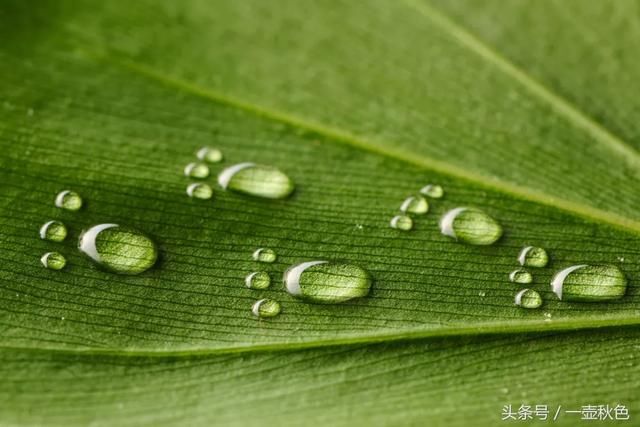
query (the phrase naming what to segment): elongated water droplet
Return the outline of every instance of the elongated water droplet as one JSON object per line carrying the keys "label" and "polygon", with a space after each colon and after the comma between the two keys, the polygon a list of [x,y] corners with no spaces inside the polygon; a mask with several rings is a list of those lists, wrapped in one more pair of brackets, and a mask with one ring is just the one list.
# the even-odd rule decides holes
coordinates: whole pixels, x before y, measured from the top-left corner
{"label": "elongated water droplet", "polygon": [[441,218],[440,227],[442,234],[455,238],[456,240],[475,245],[489,245],[495,243],[502,235],[502,227],[492,218],[481,210],[474,208],[460,207],[449,211]]}
{"label": "elongated water droplet", "polygon": [[419,196],[411,196],[405,199],[400,208],[400,211],[404,213],[423,214],[428,212],[429,206],[427,201],[424,197],[417,195]]}
{"label": "elongated water droplet", "polygon": [[158,254],[157,248],[154,242],[144,234],[134,229],[113,224],[101,224],[92,227],[82,233],[79,240],[79,249],[96,263],[114,272],[125,274],[139,274],[149,269],[155,264]]}
{"label": "elongated water droplet", "polygon": [[431,184],[424,186],[419,192],[426,196],[432,198],[439,198],[443,197],[444,193],[443,189],[440,185]]}
{"label": "elongated water droplet", "polygon": [[527,284],[532,282],[533,278],[531,274],[527,271],[523,269],[516,269],[509,274],[509,280],[512,282],[522,284]]}
{"label": "elongated water droplet", "polygon": [[66,266],[66,260],[64,256],[58,252],[48,252],[43,255],[40,260],[43,266],[49,269],[60,270]]}
{"label": "elongated water droplet", "polygon": [[405,231],[411,230],[413,227],[413,220],[409,216],[403,215],[397,215],[392,218],[389,225],[393,228]]}
{"label": "elongated water droplet", "polygon": [[217,163],[221,162],[223,158],[223,154],[219,149],[211,147],[202,147],[196,154],[198,159],[211,163]]}
{"label": "elongated water droplet", "polygon": [[209,199],[213,196],[213,191],[211,187],[204,183],[193,183],[188,186],[186,191],[189,197],[205,200]]}
{"label": "elongated water droplet", "polygon": [[269,248],[260,248],[255,250],[251,257],[256,261],[267,263],[272,263],[276,260],[277,256],[275,251]]}
{"label": "elongated water droplet", "polygon": [[254,196],[272,199],[280,199],[285,198],[293,192],[295,186],[292,180],[286,174],[274,167],[247,162],[231,166],[223,170],[218,176],[218,183],[224,189]]}
{"label": "elongated water droplet", "polygon": [[369,293],[372,282],[371,277],[367,271],[355,265],[340,262],[318,261],[311,261],[292,266],[284,273],[283,280],[287,291],[292,295],[309,301],[323,303],[337,303],[360,297],[364,297]]}
{"label": "elongated water droplet", "polygon": [[522,307],[531,309],[540,307],[542,304],[542,299],[539,293],[532,289],[524,289],[515,294],[515,304]]}
{"label": "elongated water droplet", "polygon": [[55,204],[57,207],[72,211],[77,211],[82,207],[83,201],[80,195],[73,191],[65,190],[59,193],[58,193],[55,199]]}
{"label": "elongated water droplet", "polygon": [[618,267],[611,265],[576,265],[567,268],[557,273],[552,280],[551,285],[552,289],[561,300],[574,301],[603,301],[621,298],[626,293],[627,279]]}
{"label": "elongated water droplet", "polygon": [[61,222],[57,221],[49,221],[41,227],[39,232],[42,239],[57,242],[61,242],[66,238],[67,234],[67,229],[65,225]]}
{"label": "elongated water droplet", "polygon": [[271,284],[271,280],[269,274],[261,271],[262,272],[253,272],[246,276],[245,281],[246,286],[251,289],[256,289],[260,290],[268,288]]}
{"label": "elongated water droplet", "polygon": [[185,176],[193,178],[202,179],[207,178],[210,173],[210,168],[205,164],[201,163],[197,163],[193,162],[195,163],[190,163],[185,167],[184,172]]}
{"label": "elongated water droplet", "polygon": [[547,264],[549,259],[546,250],[540,247],[528,246],[523,248],[518,256],[518,260],[521,265],[531,267],[545,267]]}
{"label": "elongated water droplet", "polygon": [[271,317],[275,317],[280,313],[281,309],[280,303],[274,300],[270,299],[262,299],[255,302],[252,307],[252,313],[256,316],[262,318]]}

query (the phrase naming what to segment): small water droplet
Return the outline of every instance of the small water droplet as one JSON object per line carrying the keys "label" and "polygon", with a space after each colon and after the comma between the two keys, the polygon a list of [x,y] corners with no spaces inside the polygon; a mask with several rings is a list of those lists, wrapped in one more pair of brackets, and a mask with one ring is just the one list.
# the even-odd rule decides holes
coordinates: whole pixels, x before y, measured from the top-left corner
{"label": "small water droplet", "polygon": [[219,149],[211,147],[202,147],[197,153],[196,155],[198,159],[211,163],[220,163],[223,159],[223,154]]}
{"label": "small water droplet", "polygon": [[419,192],[426,196],[432,198],[439,198],[443,197],[444,193],[443,189],[440,185],[431,184],[424,186]]}
{"label": "small water droplet", "polygon": [[532,309],[540,307],[542,304],[542,299],[539,293],[532,289],[524,289],[515,294],[515,304],[524,308]]}
{"label": "small water droplet", "polygon": [[416,196],[411,196],[405,199],[400,208],[400,211],[404,213],[423,214],[428,212],[429,208],[428,202],[423,196],[418,195]]}
{"label": "small water droplet", "polygon": [[57,207],[72,211],[77,211],[82,207],[83,201],[80,195],[73,191],[65,190],[59,193],[58,193],[55,199],[55,204]]}
{"label": "small water droplet", "polygon": [[210,173],[210,169],[206,164],[193,162],[187,165],[184,170],[184,175],[192,178],[203,179],[208,177]]}
{"label": "small water droplet", "polygon": [[553,277],[551,284],[552,290],[557,295],[560,300],[575,301],[603,301],[621,298],[626,293],[627,279],[617,266],[610,265],[577,265],[566,268],[558,273]]}
{"label": "small water droplet", "polygon": [[246,276],[245,281],[246,286],[251,289],[256,289],[260,290],[268,288],[271,284],[271,280],[269,274],[261,271],[262,272],[253,272]]}
{"label": "small water droplet", "polygon": [[477,294],[481,297],[485,297],[486,296],[486,292],[485,291],[481,291]]}
{"label": "small water droplet", "polygon": [[518,256],[518,260],[521,265],[531,267],[545,267],[547,264],[549,259],[546,250],[540,247],[528,246],[523,248]]}
{"label": "small water droplet", "polygon": [[113,224],[101,224],[92,227],[82,233],[79,239],[79,250],[98,264],[114,272],[125,274],[139,274],[151,268],[157,260],[158,252],[156,245],[149,237],[134,229]]}
{"label": "small water droplet", "polygon": [[516,269],[509,274],[509,280],[512,282],[522,284],[527,284],[532,282],[533,278],[531,274],[527,271],[523,269]]}
{"label": "small water droplet", "polygon": [[337,303],[360,297],[364,297],[369,293],[372,282],[371,277],[367,271],[355,265],[340,262],[318,261],[312,261],[294,265],[285,271],[283,279],[286,289],[291,295],[313,302],[326,303]]}
{"label": "small water droplet", "polygon": [[411,230],[413,227],[413,220],[409,216],[403,215],[397,215],[392,218],[389,225],[393,228],[405,231]]}
{"label": "small water droplet", "polygon": [[212,188],[208,185],[204,183],[193,183],[189,184],[186,191],[189,197],[200,199],[204,200],[211,199],[213,192]]}
{"label": "small water droplet", "polygon": [[49,269],[60,270],[66,266],[66,260],[64,256],[58,252],[48,252],[43,255],[40,260],[43,266]]}
{"label": "small water droplet", "polygon": [[262,299],[255,302],[252,307],[252,313],[256,316],[261,318],[270,317],[275,317],[281,312],[281,308],[280,303],[274,300],[270,299]]}
{"label": "small water droplet", "polygon": [[502,235],[502,227],[492,218],[484,212],[476,208],[460,207],[449,211],[441,218],[440,227],[442,234],[455,238],[456,240],[475,245],[489,245],[495,243]]}
{"label": "small water droplet", "polygon": [[623,257],[619,257],[617,258],[619,262],[624,262],[625,260],[625,258]]}
{"label": "small water droplet", "polygon": [[49,221],[42,226],[39,231],[41,239],[48,240],[56,242],[61,242],[66,238],[67,234],[67,229],[65,225],[61,222],[57,221]]}
{"label": "small water droplet", "polygon": [[280,199],[285,198],[291,194],[295,187],[294,183],[288,176],[278,169],[274,167],[265,165],[260,165],[250,162],[246,162],[231,166],[223,170],[218,176],[218,183],[224,189],[254,196],[272,199]]}
{"label": "small water droplet", "polygon": [[259,248],[253,252],[252,257],[255,261],[267,263],[272,263],[276,260],[277,256],[275,251],[269,248]]}

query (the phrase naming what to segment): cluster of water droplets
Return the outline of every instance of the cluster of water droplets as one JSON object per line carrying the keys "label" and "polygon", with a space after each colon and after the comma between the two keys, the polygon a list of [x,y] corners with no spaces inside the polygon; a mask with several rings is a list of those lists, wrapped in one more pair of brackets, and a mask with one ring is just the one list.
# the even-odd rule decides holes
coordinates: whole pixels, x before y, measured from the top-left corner
{"label": "cluster of water droplets", "polygon": [[393,217],[390,221],[390,225],[392,228],[404,231],[412,230],[414,223],[411,215],[423,215],[429,212],[429,203],[427,198],[438,199],[444,196],[444,191],[441,186],[434,184],[430,184],[423,187],[417,194],[409,196],[401,203],[398,214]]}
{"label": "cluster of water droplets", "polygon": [[[533,282],[533,274],[527,269],[534,268],[543,268],[548,264],[549,256],[544,248],[532,246],[526,246],[520,252],[517,259],[521,267],[514,269],[509,275],[509,280],[514,283],[519,284],[529,284]],[[541,295],[535,289],[525,288],[518,291],[514,298],[515,305],[528,309],[539,308],[543,301]]]}

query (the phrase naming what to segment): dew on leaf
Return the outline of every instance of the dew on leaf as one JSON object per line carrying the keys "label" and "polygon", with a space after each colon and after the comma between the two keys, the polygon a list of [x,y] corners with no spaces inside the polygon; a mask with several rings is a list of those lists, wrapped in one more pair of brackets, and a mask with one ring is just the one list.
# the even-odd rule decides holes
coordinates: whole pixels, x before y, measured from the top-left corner
{"label": "dew on leaf", "polygon": [[272,249],[268,248],[259,248],[253,252],[252,256],[253,260],[260,262],[269,263],[274,263],[277,258],[276,252]]}
{"label": "dew on leaf", "polygon": [[213,192],[212,188],[208,184],[202,183],[192,183],[187,186],[186,192],[189,197],[200,199],[204,200],[211,199]]}
{"label": "dew on leaf", "polygon": [[396,215],[391,219],[390,224],[391,227],[397,229],[405,231],[411,230],[413,227],[413,220],[409,216],[403,215]]}
{"label": "dew on leaf", "polygon": [[569,267],[562,270],[555,275],[550,283],[553,291],[557,295],[560,300],[573,301],[591,301],[596,302],[617,299],[621,298],[625,294],[627,285],[627,280],[625,276],[619,268],[613,265],[588,265],[583,264]]}
{"label": "dew on leaf", "polygon": [[509,280],[512,282],[522,284],[527,284],[532,282],[533,278],[531,274],[527,271],[523,269],[516,269],[509,274]]}
{"label": "dew on leaf", "polygon": [[547,264],[549,259],[546,250],[540,247],[528,246],[523,248],[518,256],[518,260],[521,265],[529,267],[545,267]]}
{"label": "dew on leaf", "polygon": [[256,316],[261,318],[274,317],[278,315],[281,311],[280,303],[272,299],[265,298],[257,301],[253,304],[252,309],[252,313]]}
{"label": "dew on leaf", "polygon": [[447,212],[440,220],[440,227],[442,234],[452,237],[457,240],[466,243],[476,245],[489,245],[495,243],[502,235],[502,227],[494,219],[484,212],[475,208],[459,207]]}
{"label": "dew on leaf", "polygon": [[48,252],[43,255],[40,260],[43,266],[49,269],[56,270],[60,270],[66,266],[66,260],[64,256],[58,252]]}
{"label": "dew on leaf", "polygon": [[542,299],[539,293],[532,289],[524,289],[515,294],[515,304],[521,307],[531,309],[540,307],[542,304]]}
{"label": "dew on leaf", "polygon": [[443,188],[439,185],[434,184],[430,184],[425,186],[420,190],[420,193],[430,198],[439,198],[443,197],[444,193],[444,192]]}
{"label": "dew on leaf", "polygon": [[61,222],[52,220],[44,224],[40,229],[39,234],[42,239],[57,242],[61,242],[66,238],[67,234],[67,229],[65,225]]}
{"label": "dew on leaf", "polygon": [[220,163],[223,159],[223,154],[219,149],[211,147],[202,147],[197,153],[196,155],[199,160],[205,161],[211,163]]}
{"label": "dew on leaf", "polygon": [[83,201],[80,195],[73,191],[69,190],[65,190],[59,193],[58,193],[55,199],[55,206],[61,208],[72,211],[77,211],[82,207]]}
{"label": "dew on leaf", "polygon": [[423,214],[428,212],[429,208],[428,201],[422,196],[418,195],[416,196],[411,196],[405,199],[400,207],[400,211],[404,213]]}
{"label": "dew on leaf", "polygon": [[260,290],[268,288],[271,284],[271,280],[269,274],[261,271],[262,272],[255,272],[251,273],[245,277],[245,284],[248,288]]}
{"label": "dew on leaf", "polygon": [[210,169],[206,164],[193,162],[187,165],[184,170],[184,175],[188,177],[199,179],[203,179],[208,177],[210,173]]}
{"label": "dew on leaf", "polygon": [[293,191],[295,186],[292,180],[284,173],[275,167],[247,162],[231,166],[223,170],[218,176],[218,183],[223,189],[254,196],[271,199],[280,199],[288,197]]}

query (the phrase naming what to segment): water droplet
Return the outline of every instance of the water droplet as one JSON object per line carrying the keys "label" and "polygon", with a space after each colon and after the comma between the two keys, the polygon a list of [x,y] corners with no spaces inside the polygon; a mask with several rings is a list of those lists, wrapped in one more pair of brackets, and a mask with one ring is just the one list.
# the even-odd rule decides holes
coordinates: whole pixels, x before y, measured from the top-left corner
{"label": "water droplet", "polygon": [[486,296],[486,292],[485,291],[481,291],[477,294],[481,297],[485,297]]}
{"label": "water droplet", "polygon": [[269,248],[259,248],[253,252],[252,257],[255,261],[267,263],[272,263],[276,260],[277,256],[275,251]]}
{"label": "water droplet", "polygon": [[49,269],[60,270],[65,267],[66,263],[65,257],[61,254],[57,252],[48,252],[43,255],[40,260],[43,266]]}
{"label": "water droplet", "polygon": [[490,245],[497,241],[502,235],[502,228],[496,221],[484,212],[475,208],[460,207],[449,211],[441,218],[440,225],[442,234],[455,238],[456,240],[475,245]]}
{"label": "water droplet", "polygon": [[274,300],[270,299],[262,299],[255,302],[252,307],[252,313],[256,316],[261,318],[268,317],[275,317],[280,313],[281,309],[280,303]]}
{"label": "water droplet", "polygon": [[83,201],[80,195],[73,191],[65,190],[59,193],[58,193],[55,199],[55,204],[57,207],[72,211],[77,211],[82,207]]}
{"label": "water droplet", "polygon": [[549,261],[548,255],[545,249],[538,247],[528,246],[523,248],[518,256],[518,260],[521,265],[531,267],[545,267]]}
{"label": "water droplet", "polygon": [[41,227],[39,232],[42,239],[57,242],[61,242],[66,238],[67,234],[67,229],[65,225],[61,222],[57,221],[49,221]]}
{"label": "water droplet", "polygon": [[223,170],[218,176],[218,182],[221,187],[226,190],[230,190],[245,194],[272,199],[278,199],[285,198],[293,192],[295,186],[291,179],[281,171],[274,167],[247,162],[234,165]]}
{"label": "water droplet", "polygon": [[157,260],[158,251],[154,242],[149,238],[137,230],[115,224],[101,224],[92,227],[82,233],[79,240],[79,249],[96,263],[114,272],[125,274],[139,274],[151,268]]}
{"label": "water droplet", "polygon": [[621,298],[625,294],[627,283],[626,278],[617,266],[609,265],[576,265],[567,268],[557,273],[553,278],[551,284],[552,289],[556,294],[560,300],[575,301],[603,301]]}
{"label": "water droplet", "polygon": [[283,280],[287,291],[292,295],[309,301],[323,303],[337,303],[360,297],[364,297],[369,293],[372,282],[371,277],[367,271],[355,265],[337,262],[319,261],[311,261],[292,266],[284,272]]}
{"label": "water droplet", "polygon": [[439,185],[430,184],[425,186],[419,192],[426,196],[432,198],[439,198],[443,197],[444,193],[443,188]]}
{"label": "water droplet", "polygon": [[217,163],[221,162],[223,158],[223,154],[219,149],[211,147],[202,147],[196,154],[198,159],[208,162],[213,163]]}
{"label": "water droplet", "polygon": [[213,194],[212,188],[208,185],[204,183],[193,183],[188,186],[186,191],[189,197],[206,200],[211,198]]}
{"label": "water droplet", "polygon": [[261,271],[262,272],[253,272],[246,276],[245,281],[246,286],[251,289],[256,289],[260,290],[268,288],[271,284],[271,280],[269,274]]}
{"label": "water droplet", "polygon": [[523,269],[516,269],[509,274],[509,280],[512,282],[522,284],[527,284],[532,282],[533,278],[531,274],[527,271]]}
{"label": "water droplet", "polygon": [[400,208],[400,211],[404,213],[423,214],[428,212],[429,206],[427,201],[424,197],[417,195],[419,196],[411,196],[405,199]]}
{"label": "water droplet", "polygon": [[542,304],[542,299],[539,293],[532,289],[524,289],[515,294],[515,304],[524,308],[532,309],[540,307]]}
{"label": "water droplet", "polygon": [[404,215],[397,215],[392,218],[389,225],[393,228],[405,231],[411,230],[413,227],[413,223],[412,219],[408,216]]}
{"label": "water droplet", "polygon": [[194,178],[203,179],[208,177],[210,173],[210,168],[205,164],[201,163],[197,163],[193,162],[195,163],[190,163],[185,167],[184,171],[184,175],[188,177]]}

